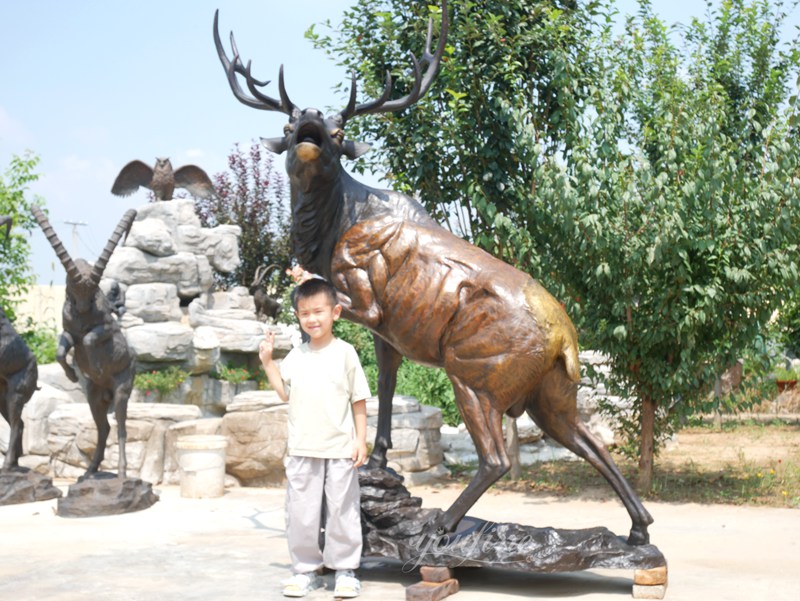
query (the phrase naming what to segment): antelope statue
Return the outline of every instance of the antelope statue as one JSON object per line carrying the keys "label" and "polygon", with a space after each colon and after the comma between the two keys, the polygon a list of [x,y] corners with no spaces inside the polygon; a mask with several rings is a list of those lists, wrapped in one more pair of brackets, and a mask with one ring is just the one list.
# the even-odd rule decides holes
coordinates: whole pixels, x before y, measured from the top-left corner
{"label": "antelope statue", "polygon": [[[19,467],[18,461],[22,453],[22,438],[24,426],[22,415],[23,407],[30,399],[36,389],[38,377],[38,369],[36,359],[27,345],[17,332],[1,307],[0,310],[0,413],[9,425],[10,433],[2,470],[9,471]],[[12,221],[11,216],[0,216],[0,228],[6,226],[5,239],[9,238]]]}
{"label": "antelope statue", "polygon": [[249,292],[253,297],[257,317],[270,318],[274,320],[280,311],[281,307],[280,303],[268,294],[262,285],[266,275],[279,266],[273,264],[268,266],[264,265],[260,265],[256,270],[252,282],[249,287]]}
{"label": "antelope statue", "polygon": [[[420,60],[411,55],[414,84],[407,96],[389,101],[393,81],[388,73],[381,98],[356,104],[356,81],[353,75],[348,104],[340,113],[327,117],[314,107],[301,110],[288,99],[281,66],[277,100],[262,92],[267,83],[253,78],[250,64],[243,63],[231,33],[231,59],[220,42],[217,13],[214,22],[214,42],[235,98],[250,107],[285,113],[289,118],[282,137],[262,140],[275,153],[287,152],[286,167],[291,183],[292,241],[295,257],[306,270],[323,276],[336,286],[345,317],[370,329],[374,334],[379,370],[379,407],[378,430],[370,465],[384,468],[390,446],[391,404],[402,356],[428,366],[443,367],[452,383],[459,411],[474,442],[479,459],[478,471],[456,501],[431,525],[438,534],[451,533],[481,495],[510,468],[502,428],[503,414],[518,418],[525,410],[546,434],[596,467],[616,492],[633,520],[628,544],[647,544],[652,518],[607,451],[581,421],[576,406],[579,369],[577,333],[560,303],[532,278],[440,227],[416,200],[397,192],[374,189],[356,181],[341,167],[340,157],[356,158],[369,147],[346,139],[343,128],[349,119],[365,114],[394,112],[408,108],[427,92],[439,70],[448,28],[447,5],[443,0],[441,30],[435,52],[431,53],[432,23],[428,26],[426,48]],[[239,83],[242,76],[249,95]]]}
{"label": "antelope statue", "polygon": [[79,382],[78,373],[67,357],[72,349],[75,363],[83,378],[83,386],[98,433],[96,449],[86,472],[81,480],[96,474],[104,457],[110,426],[107,415],[112,406],[115,412],[119,445],[118,478],[125,478],[127,466],[125,449],[127,406],[134,379],[134,357],[120,328],[113,307],[99,286],[106,265],[118,243],[128,232],[136,216],[136,210],[128,210],[119,222],[94,266],[82,259],[71,259],[43,212],[36,206],[32,206],[32,212],[67,273],[66,286],[66,299],[62,311],[63,329],[57,351],[57,359],[69,380]]}

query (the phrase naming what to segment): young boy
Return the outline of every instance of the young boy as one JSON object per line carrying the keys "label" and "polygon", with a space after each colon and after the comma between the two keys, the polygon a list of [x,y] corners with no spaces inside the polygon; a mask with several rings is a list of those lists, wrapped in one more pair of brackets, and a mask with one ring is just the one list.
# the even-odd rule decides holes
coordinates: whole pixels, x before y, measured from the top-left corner
{"label": "young boy", "polygon": [[[283,595],[289,597],[301,597],[322,584],[316,572],[324,566],[336,571],[334,597],[356,597],[360,591],[360,584],[352,571],[359,566],[362,547],[359,488],[357,470],[367,459],[366,436],[366,398],[370,396],[368,384],[354,348],[333,335],[332,327],[342,312],[333,285],[315,277],[298,286],[293,297],[294,309],[302,329],[310,339],[291,351],[279,366],[273,359],[274,335],[268,332],[260,345],[259,356],[270,383],[281,399],[289,402],[289,425],[288,456],[285,463],[288,484],[286,500],[287,535],[294,576],[284,582]],[[319,536],[323,507],[326,515],[324,552],[320,550]]]}

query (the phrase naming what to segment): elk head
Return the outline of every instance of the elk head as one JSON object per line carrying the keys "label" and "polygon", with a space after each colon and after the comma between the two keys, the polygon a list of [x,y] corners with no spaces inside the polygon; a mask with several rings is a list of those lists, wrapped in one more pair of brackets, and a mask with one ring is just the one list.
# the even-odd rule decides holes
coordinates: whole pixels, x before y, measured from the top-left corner
{"label": "elk head", "polygon": [[72,259],[51,226],[47,218],[38,206],[33,205],[31,209],[33,214],[50,244],[67,272],[66,292],[77,306],[79,311],[85,311],[99,289],[99,284],[110,257],[122,237],[127,235],[136,216],[136,211],[132,209],[127,211],[119,222],[99,257],[93,266],[83,259]]}
{"label": "elk head", "polygon": [[[365,114],[395,112],[411,106],[428,91],[438,72],[445,47],[448,25],[446,0],[442,0],[442,24],[436,51],[431,54],[432,20],[429,21],[425,51],[419,60],[411,53],[414,83],[407,96],[389,101],[393,86],[391,76],[388,70],[381,97],[356,105],[357,85],[353,74],[348,105],[341,111],[327,118],[318,109],[310,108],[301,111],[290,101],[284,85],[283,66],[279,69],[279,99],[274,99],[260,90],[271,82],[256,80],[251,73],[251,61],[245,66],[241,59],[232,32],[230,38],[233,57],[229,58],[221,42],[218,30],[218,10],[214,20],[214,38],[218,54],[235,97],[244,104],[256,109],[282,112],[289,116],[283,137],[262,139],[266,147],[278,154],[287,151],[286,168],[295,185],[304,182],[308,186],[317,176],[335,175],[340,170],[339,159],[343,155],[353,160],[368,150],[370,145],[345,139],[344,126],[350,118]],[[242,89],[238,75],[243,77],[249,94]]]}

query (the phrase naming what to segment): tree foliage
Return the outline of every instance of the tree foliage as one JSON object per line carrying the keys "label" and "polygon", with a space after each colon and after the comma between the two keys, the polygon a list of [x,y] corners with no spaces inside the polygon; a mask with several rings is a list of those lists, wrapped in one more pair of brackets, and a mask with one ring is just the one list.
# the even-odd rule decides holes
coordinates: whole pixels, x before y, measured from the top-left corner
{"label": "tree foliage", "polygon": [[[765,323],[798,280],[796,258],[800,219],[796,87],[800,58],[797,42],[781,43],[784,5],[766,0],[708,2],[705,15],[681,29],[668,27],[644,0],[619,35],[613,33],[613,5],[600,2],[571,5],[557,2],[480,2],[465,0],[454,2],[447,61],[427,100],[402,113],[365,119],[356,124],[359,135],[378,138],[381,144],[371,166],[384,163],[394,186],[417,194],[442,222],[457,218],[462,234],[538,278],[564,301],[581,333],[582,344],[607,353],[613,366],[611,383],[619,393],[638,401],[630,412],[614,409],[630,439],[638,438],[642,487],[648,488],[654,445],[679,416],[705,409],[715,377],[764,331]],[[310,30],[309,37],[358,73],[368,94],[376,95],[387,63],[395,74],[405,66],[400,48],[418,50],[422,41],[420,2],[361,0],[330,37]]]}
{"label": "tree foliage", "polygon": [[216,284],[224,289],[237,285],[250,286],[258,266],[278,265],[270,271],[271,282],[281,288],[285,285],[285,268],[290,265],[291,255],[289,242],[288,182],[275,166],[273,155],[263,149],[261,145],[253,143],[247,152],[236,144],[228,159],[229,172],[216,173],[213,178],[217,194],[217,198],[196,200],[196,210],[203,225],[209,227],[225,224],[241,226],[240,249],[241,263],[234,272],[227,274],[215,273]]}
{"label": "tree foliage", "polygon": [[[518,210],[529,198],[535,165],[521,160],[513,120],[521,116],[514,109],[525,109],[525,118],[536,128],[542,146],[549,152],[572,145],[570,124],[579,118],[578,109],[588,92],[587,55],[594,1],[586,10],[576,10],[573,1],[531,0],[449,1],[450,30],[442,69],[426,97],[411,108],[399,113],[369,116],[348,123],[348,137],[376,141],[376,146],[355,169],[369,168],[385,175],[392,187],[418,197],[434,217],[460,235],[499,255],[504,241],[491,233],[498,215],[509,212],[522,226],[526,215]],[[327,33],[312,27],[306,35],[349,70],[358,73],[359,89],[371,99],[380,96],[388,69],[395,83],[394,96],[406,95],[414,81],[408,53],[420,56],[424,47],[428,18],[433,17],[436,36],[441,27],[440,3],[411,0],[361,0],[345,15],[341,25]]]}
{"label": "tree foliage", "polygon": [[[14,224],[9,240],[5,241],[5,228],[0,229],[0,306],[13,323],[14,317],[12,291],[17,295],[25,293],[28,285],[34,284],[35,279],[29,263],[31,249],[29,242],[31,231],[36,227],[36,223],[30,211],[30,207],[33,202],[26,197],[28,185],[38,179],[35,169],[39,161],[38,157],[29,152],[21,157],[14,154],[9,165],[0,179],[0,215],[11,216]],[[36,204],[42,204],[42,199],[36,198]]]}

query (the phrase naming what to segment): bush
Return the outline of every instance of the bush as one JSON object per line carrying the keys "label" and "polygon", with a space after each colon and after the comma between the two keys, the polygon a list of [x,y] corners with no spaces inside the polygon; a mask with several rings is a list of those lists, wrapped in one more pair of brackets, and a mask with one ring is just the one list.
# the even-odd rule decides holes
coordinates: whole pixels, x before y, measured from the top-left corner
{"label": "bush", "polygon": [[245,367],[236,367],[229,363],[226,365],[221,365],[216,368],[209,374],[212,378],[228,382],[234,384],[238,384],[250,380],[256,380],[260,377],[258,373],[253,373]]}
{"label": "bush", "polygon": [[25,342],[34,355],[38,365],[42,365],[55,362],[58,343],[58,338],[54,330],[41,325],[37,325],[29,318],[26,325],[26,330],[20,333],[20,336]]}
{"label": "bush", "polygon": [[164,370],[145,372],[136,375],[134,381],[134,387],[147,393],[152,392],[159,392],[162,396],[175,390],[189,377],[189,373],[177,367],[173,366]]}

